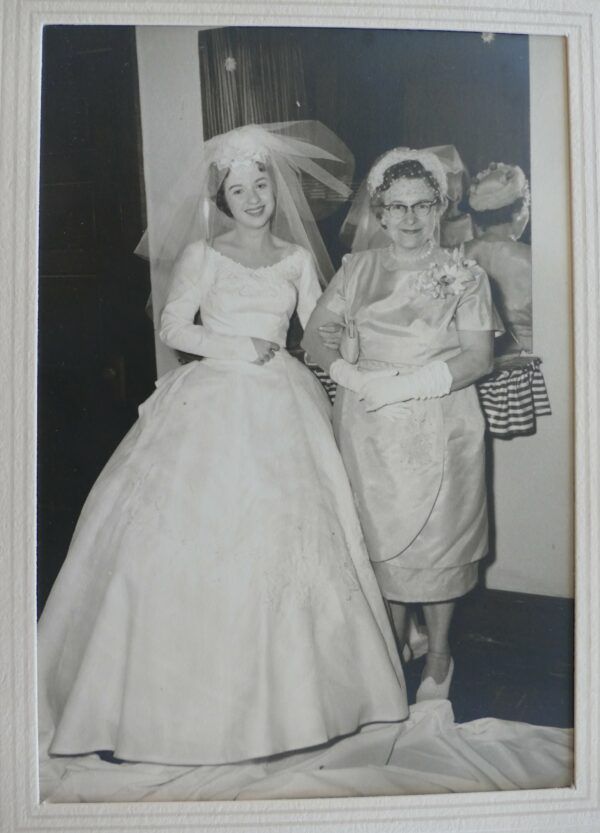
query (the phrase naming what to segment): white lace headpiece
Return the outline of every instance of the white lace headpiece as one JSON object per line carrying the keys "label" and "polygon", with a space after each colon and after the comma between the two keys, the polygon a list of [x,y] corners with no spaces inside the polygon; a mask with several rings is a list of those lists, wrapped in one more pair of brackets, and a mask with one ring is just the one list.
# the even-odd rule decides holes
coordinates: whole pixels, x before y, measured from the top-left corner
{"label": "white lace headpiece", "polygon": [[[219,170],[229,170],[233,168],[259,162],[264,164],[268,163],[269,155],[265,146],[263,130],[252,125],[234,130],[220,137],[214,149],[220,155],[214,160]],[[207,146],[207,152],[211,151]]]}

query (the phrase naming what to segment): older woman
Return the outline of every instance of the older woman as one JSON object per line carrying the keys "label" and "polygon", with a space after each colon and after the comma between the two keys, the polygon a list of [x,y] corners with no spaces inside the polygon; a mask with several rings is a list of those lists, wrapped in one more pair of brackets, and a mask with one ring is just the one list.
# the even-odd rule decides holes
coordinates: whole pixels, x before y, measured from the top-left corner
{"label": "older woman", "polygon": [[531,246],[519,241],[529,221],[530,194],[527,178],[520,167],[503,163],[492,163],[487,169],[477,174],[469,189],[468,198],[472,216],[475,238],[465,246],[465,251],[485,269],[489,277],[495,304],[505,324],[507,332],[505,337],[496,343],[496,355],[509,356],[532,352],[532,267]]}
{"label": "older woman", "polygon": [[[388,601],[399,641],[404,639],[407,604],[421,603],[429,633],[429,646],[417,701],[447,696],[454,670],[447,637],[456,601],[477,583],[478,561],[487,553],[488,535],[484,465],[484,422],[473,382],[492,370],[495,317],[486,273],[457,251],[449,252],[438,247],[439,221],[446,207],[447,186],[444,168],[435,154],[398,148],[384,155],[369,172],[364,212],[355,218],[363,247],[381,227],[392,241],[390,246],[347,254],[307,324],[303,345],[310,357],[327,370],[338,385],[334,414],[336,434],[355,494],[372,561],[384,597]],[[346,325],[339,351],[325,331],[334,324]]]}

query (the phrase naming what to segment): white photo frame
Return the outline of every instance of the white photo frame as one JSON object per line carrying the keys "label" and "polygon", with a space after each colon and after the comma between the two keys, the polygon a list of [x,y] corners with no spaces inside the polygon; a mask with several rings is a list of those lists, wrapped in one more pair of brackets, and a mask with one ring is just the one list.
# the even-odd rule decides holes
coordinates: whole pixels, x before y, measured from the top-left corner
{"label": "white photo frame", "polygon": [[[0,158],[4,198],[0,206],[2,246],[2,293],[0,339],[2,347],[0,417],[2,431],[1,478],[2,580],[0,587],[1,704],[0,767],[0,829],[8,831],[273,831],[401,833],[529,831],[595,833],[600,829],[599,599],[599,525],[600,331],[599,327],[600,213],[598,178],[600,167],[600,4],[586,0],[570,0],[568,10],[560,0],[475,0],[468,8],[459,0],[434,5],[422,0],[401,6],[396,2],[330,2],[263,0],[259,3],[197,0],[4,0],[2,8],[2,67],[0,101],[3,136]],[[572,245],[575,423],[576,647],[575,787],[566,789],[422,796],[232,802],[39,805],[38,801],[35,666],[35,506],[37,230],[42,26],[66,23],[148,25],[288,25],[431,29],[506,32],[564,36],[567,42],[572,194]]]}

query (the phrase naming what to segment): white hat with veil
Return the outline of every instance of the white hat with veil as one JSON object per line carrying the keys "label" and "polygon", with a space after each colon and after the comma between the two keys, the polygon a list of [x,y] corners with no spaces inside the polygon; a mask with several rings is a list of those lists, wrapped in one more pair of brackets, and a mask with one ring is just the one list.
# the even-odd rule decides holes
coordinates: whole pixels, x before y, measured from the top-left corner
{"label": "white hat with veil", "polygon": [[352,194],[349,187],[354,167],[354,159],[346,145],[330,130],[318,121],[297,121],[260,125],[247,125],[198,143],[193,159],[181,160],[181,175],[166,194],[147,194],[148,227],[135,252],[151,260],[153,272],[153,305],[156,317],[164,305],[173,264],[187,245],[198,240],[212,240],[233,226],[234,221],[217,206],[216,194],[233,166],[256,162],[265,164],[272,176],[276,195],[276,204],[270,227],[274,235],[309,249],[314,256],[322,282],[326,282],[334,271],[315,219],[333,211]]}
{"label": "white hat with veil", "polygon": [[465,169],[462,161],[454,145],[442,145],[419,150],[400,147],[388,151],[377,159],[356,194],[349,212],[343,224],[340,235],[345,242],[356,252],[383,245],[384,236],[380,224],[371,208],[371,200],[377,190],[383,183],[385,172],[391,167],[405,161],[419,161],[423,167],[435,180],[440,201],[444,204],[451,195],[454,179],[462,175]]}

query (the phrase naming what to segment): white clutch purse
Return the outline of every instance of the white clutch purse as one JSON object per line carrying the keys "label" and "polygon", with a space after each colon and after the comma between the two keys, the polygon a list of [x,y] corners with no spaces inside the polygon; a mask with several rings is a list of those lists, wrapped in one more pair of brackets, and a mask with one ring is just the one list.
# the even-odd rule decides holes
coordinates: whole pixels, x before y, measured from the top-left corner
{"label": "white clutch purse", "polygon": [[341,355],[344,360],[351,364],[356,364],[358,360],[360,350],[359,347],[359,341],[358,330],[353,319],[347,320],[342,336],[339,349]]}

